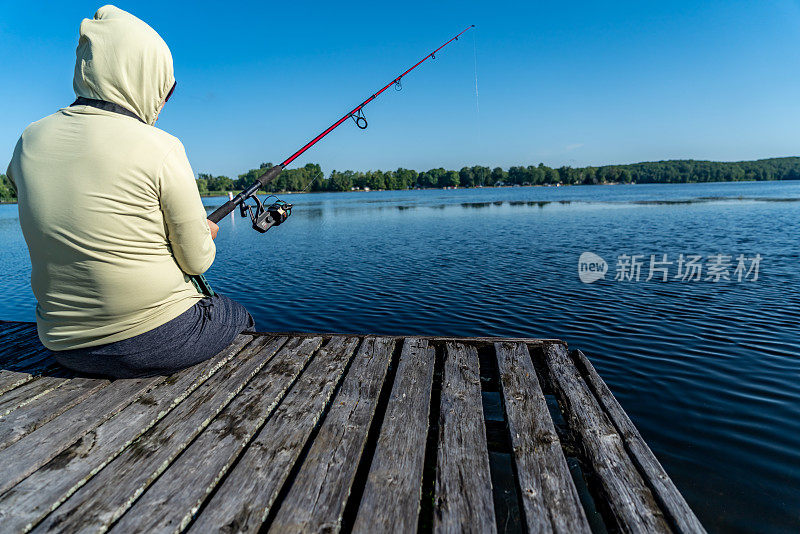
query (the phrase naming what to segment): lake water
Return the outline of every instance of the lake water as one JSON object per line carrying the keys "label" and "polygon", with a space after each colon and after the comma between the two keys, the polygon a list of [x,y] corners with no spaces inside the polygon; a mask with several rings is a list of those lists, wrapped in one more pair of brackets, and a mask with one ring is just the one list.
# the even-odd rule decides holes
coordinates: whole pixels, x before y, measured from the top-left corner
{"label": "lake water", "polygon": [[[795,532],[800,526],[800,269],[799,246],[800,182],[480,189],[284,195],[296,207],[288,222],[262,236],[251,229],[248,220],[230,217],[221,222],[216,262],[207,276],[215,289],[244,303],[255,316],[259,330],[562,338],[588,355],[705,525],[712,531]],[[3,245],[0,319],[34,320],[34,302],[29,286],[29,259],[18,225],[16,205],[1,205],[0,241]],[[593,252],[609,263],[605,279],[586,285],[578,277],[578,258],[584,252]],[[702,256],[702,280],[676,279],[680,254]],[[621,255],[643,255],[640,280],[615,280]],[[730,256],[730,263],[716,261],[732,280],[706,280],[711,256]],[[648,282],[651,254],[661,261],[666,253],[669,281],[662,283],[660,273]],[[223,198],[204,199],[209,207],[221,205]],[[743,255],[745,272],[737,271],[737,256]],[[757,281],[753,263],[759,254]]]}

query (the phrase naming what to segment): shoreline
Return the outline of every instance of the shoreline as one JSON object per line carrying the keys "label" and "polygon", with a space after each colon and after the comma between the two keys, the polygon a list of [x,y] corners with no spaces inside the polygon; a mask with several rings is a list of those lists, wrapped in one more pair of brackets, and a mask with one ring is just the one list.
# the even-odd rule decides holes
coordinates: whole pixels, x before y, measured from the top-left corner
{"label": "shoreline", "polygon": [[[345,191],[282,191],[271,192],[258,190],[257,195],[315,194],[346,193],[365,193],[395,191],[435,191],[458,190],[491,189],[530,188],[583,187],[610,186],[641,185],[693,185],[702,184],[765,183],[799,181],[800,180],[731,180],[729,181],[710,181],[649,183],[637,183],[609,182],[594,184],[543,184],[488,186],[460,187],[428,188],[390,189],[356,189]],[[201,198],[224,197],[228,195],[228,190],[209,193],[200,193]],[[242,191],[237,189],[229,192],[235,195]]]}
{"label": "shoreline", "polygon": [[[364,193],[394,191],[434,191],[457,190],[490,189],[524,188],[545,187],[584,187],[638,185],[682,185],[705,184],[756,183],[788,182],[798,180],[732,180],[730,181],[710,181],[651,183],[638,183],[608,182],[596,184],[545,184],[486,186],[464,187],[426,188],[400,189],[356,189],[348,191],[280,191],[276,192],[258,191],[257,195],[278,194],[284,195],[291,194],[350,193]],[[228,197],[228,191],[216,191],[208,193],[200,193],[201,198]],[[0,200],[0,204],[17,204],[18,200]],[[229,191],[234,195],[238,194],[242,190],[233,190]]]}

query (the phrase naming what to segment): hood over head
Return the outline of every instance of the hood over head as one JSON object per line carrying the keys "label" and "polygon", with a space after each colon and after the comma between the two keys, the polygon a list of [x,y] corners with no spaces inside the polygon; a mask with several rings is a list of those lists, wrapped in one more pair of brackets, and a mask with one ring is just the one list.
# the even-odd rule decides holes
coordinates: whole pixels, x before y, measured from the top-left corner
{"label": "hood over head", "polygon": [[106,5],[97,10],[93,19],[85,19],[81,22],[79,43],[76,52],[76,63],[73,82],[74,91],[78,97],[108,101],[119,105],[133,112],[148,124],[154,124],[159,109],[175,83],[172,58],[169,48],[157,32],[144,22],[131,14],[112,5]]}

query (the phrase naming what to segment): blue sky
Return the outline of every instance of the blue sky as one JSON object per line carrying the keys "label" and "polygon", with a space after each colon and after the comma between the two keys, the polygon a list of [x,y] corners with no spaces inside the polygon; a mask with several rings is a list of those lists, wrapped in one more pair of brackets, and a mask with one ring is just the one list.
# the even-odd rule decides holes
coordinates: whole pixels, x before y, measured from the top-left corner
{"label": "blue sky", "polygon": [[[595,165],[678,158],[737,160],[800,154],[800,6],[796,0],[666,2],[361,2],[117,2],[118,6],[144,19],[164,37],[174,56],[178,88],[157,125],[182,139],[195,171],[234,176],[265,161],[279,162],[371,93],[470,23],[478,27],[406,77],[402,92],[388,91],[364,109],[371,125],[363,133],[348,122],[294,163],[318,162],[326,169],[458,168],[475,164],[507,167],[514,164]],[[0,89],[0,160],[7,161],[23,127],[74,100],[71,83],[79,20],[91,16],[102,3],[75,1],[58,3],[0,2],[0,63],[5,74]],[[476,106],[474,71],[476,50],[480,107]]]}

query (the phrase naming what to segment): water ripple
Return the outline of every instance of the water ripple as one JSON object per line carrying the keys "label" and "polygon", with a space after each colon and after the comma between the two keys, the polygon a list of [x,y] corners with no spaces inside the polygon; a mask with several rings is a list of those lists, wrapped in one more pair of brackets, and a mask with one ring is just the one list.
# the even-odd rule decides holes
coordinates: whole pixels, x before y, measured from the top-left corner
{"label": "water ripple", "polygon": [[[800,274],[797,244],[797,202],[800,198],[800,182],[502,189],[291,195],[286,198],[296,206],[291,221],[265,235],[255,234],[242,219],[222,220],[217,260],[208,276],[216,289],[246,304],[261,330],[557,337],[586,352],[710,531],[796,532],[800,499]],[[763,256],[758,282],[614,282],[616,259],[620,254],[667,255],[674,260],[681,254],[718,254]],[[0,206],[0,234],[4,238],[2,319],[32,320],[34,300],[28,285],[29,263],[12,206]],[[577,279],[577,259],[586,250],[600,255],[609,262],[608,278],[587,286]],[[221,203],[219,199],[207,199],[208,208]]]}

